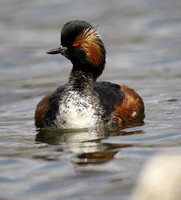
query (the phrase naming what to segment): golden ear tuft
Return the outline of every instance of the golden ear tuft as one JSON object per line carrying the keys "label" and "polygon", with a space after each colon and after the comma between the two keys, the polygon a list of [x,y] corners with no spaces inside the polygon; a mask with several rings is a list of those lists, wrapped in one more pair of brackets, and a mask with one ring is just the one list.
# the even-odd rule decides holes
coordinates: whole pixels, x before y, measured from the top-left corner
{"label": "golden ear tuft", "polygon": [[102,62],[103,56],[100,46],[100,39],[99,41],[100,34],[96,31],[97,30],[93,28],[89,28],[87,29],[86,29],[81,33],[78,35],[74,43],[77,42],[82,49],[86,52],[90,63],[95,67],[99,67],[100,66]]}

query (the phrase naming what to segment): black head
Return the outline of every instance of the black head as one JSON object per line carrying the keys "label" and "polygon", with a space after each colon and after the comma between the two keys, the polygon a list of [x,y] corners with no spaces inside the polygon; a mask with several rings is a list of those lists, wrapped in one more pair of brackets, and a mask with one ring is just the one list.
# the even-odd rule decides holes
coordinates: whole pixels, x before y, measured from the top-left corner
{"label": "black head", "polygon": [[76,21],[71,21],[65,24],[61,32],[61,46],[46,53],[53,54],[55,54],[60,53],[69,59],[73,64],[73,68],[76,70],[80,70],[84,71],[91,72],[97,77],[100,76],[104,68],[106,52],[102,40],[100,39],[100,35],[97,31],[90,23],[84,21],[74,20]]}

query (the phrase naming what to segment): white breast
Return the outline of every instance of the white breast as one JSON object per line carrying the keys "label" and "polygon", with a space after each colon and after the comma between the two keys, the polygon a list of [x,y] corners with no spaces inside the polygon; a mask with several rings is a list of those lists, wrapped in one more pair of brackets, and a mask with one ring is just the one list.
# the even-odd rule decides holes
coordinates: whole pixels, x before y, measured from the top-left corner
{"label": "white breast", "polygon": [[75,91],[70,91],[65,94],[63,98],[64,99],[61,99],[59,107],[59,113],[56,118],[55,121],[57,128],[61,128],[72,129],[72,128],[76,129],[83,128],[87,128],[96,126],[97,123],[101,121],[100,116],[101,112],[99,111],[101,110],[99,105],[97,101],[93,102],[93,100],[91,97],[87,96],[83,93],[82,93]]}

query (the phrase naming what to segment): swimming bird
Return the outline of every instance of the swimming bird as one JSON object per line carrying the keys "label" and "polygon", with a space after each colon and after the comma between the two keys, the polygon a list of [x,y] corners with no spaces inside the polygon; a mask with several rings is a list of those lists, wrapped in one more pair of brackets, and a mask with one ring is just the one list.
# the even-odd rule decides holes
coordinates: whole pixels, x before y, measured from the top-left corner
{"label": "swimming bird", "polygon": [[61,54],[71,61],[72,65],[72,69],[66,84],[59,87],[54,91],[49,94],[42,99],[37,106],[35,113],[35,126],[40,129],[44,128],[67,129],[78,129],[102,126],[107,125],[119,125],[132,122],[144,116],[144,104],[142,98],[132,89],[126,86],[108,82],[96,82],[97,78],[101,75],[105,67],[106,59],[106,51],[99,33],[96,28],[86,21],[80,20],[74,20],[66,23],[63,27],[61,33],[61,45],[57,48],[51,50],[46,53],[51,54]]}

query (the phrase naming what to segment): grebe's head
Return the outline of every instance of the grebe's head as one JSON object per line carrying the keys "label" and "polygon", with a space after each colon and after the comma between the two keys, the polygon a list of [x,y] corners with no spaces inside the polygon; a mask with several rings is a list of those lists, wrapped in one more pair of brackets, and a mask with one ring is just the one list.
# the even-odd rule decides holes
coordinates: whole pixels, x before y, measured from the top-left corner
{"label": "grebe's head", "polygon": [[46,53],[51,54],[56,54],[60,53],[69,59],[73,64],[73,68],[76,70],[81,70],[89,72],[92,72],[96,77],[100,76],[104,68],[106,52],[102,40],[100,39],[100,35],[94,27],[89,23],[85,21],[84,21],[74,20],[76,21],[71,21],[65,24],[61,32],[61,44],[59,48],[53,49]]}

